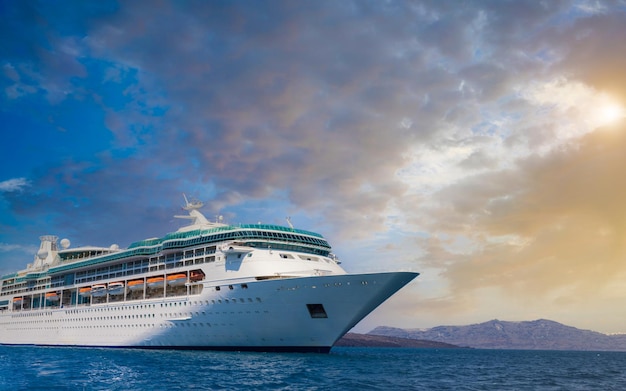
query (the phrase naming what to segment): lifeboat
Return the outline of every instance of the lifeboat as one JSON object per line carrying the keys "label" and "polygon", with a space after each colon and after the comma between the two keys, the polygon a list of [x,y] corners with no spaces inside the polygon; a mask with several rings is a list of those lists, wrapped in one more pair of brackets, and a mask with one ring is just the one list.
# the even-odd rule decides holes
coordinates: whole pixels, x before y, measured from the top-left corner
{"label": "lifeboat", "polygon": [[203,280],[205,276],[204,273],[200,270],[195,270],[190,272],[190,280],[193,282],[195,282]]}
{"label": "lifeboat", "polygon": [[179,273],[175,274],[169,275],[167,277],[167,284],[170,286],[180,286],[184,285],[187,281],[187,277],[185,273]]}
{"label": "lifeboat", "polygon": [[57,302],[59,301],[59,297],[56,292],[48,292],[50,293],[46,293],[45,296],[46,300],[53,302]]}
{"label": "lifeboat", "polygon": [[18,306],[22,304],[23,302],[23,298],[21,297],[15,297],[13,300],[13,304]]}
{"label": "lifeboat", "polygon": [[111,295],[121,295],[125,293],[125,284],[122,282],[112,282],[114,283],[110,283],[108,289],[108,293]]}
{"label": "lifeboat", "polygon": [[144,280],[142,279],[138,279],[140,280],[134,280],[128,281],[127,286],[131,291],[136,291],[143,290],[144,288]]}
{"label": "lifeboat", "polygon": [[161,288],[163,288],[165,279],[164,278],[159,276],[160,277],[156,277],[148,278],[147,281],[148,287],[152,289]]}
{"label": "lifeboat", "polygon": [[91,289],[91,295],[94,297],[99,297],[106,296],[107,292],[107,289],[105,284],[96,284],[98,285],[93,285]]}
{"label": "lifeboat", "polygon": [[84,297],[88,297],[92,295],[91,294],[92,288],[90,287],[84,287],[79,289],[79,295]]}

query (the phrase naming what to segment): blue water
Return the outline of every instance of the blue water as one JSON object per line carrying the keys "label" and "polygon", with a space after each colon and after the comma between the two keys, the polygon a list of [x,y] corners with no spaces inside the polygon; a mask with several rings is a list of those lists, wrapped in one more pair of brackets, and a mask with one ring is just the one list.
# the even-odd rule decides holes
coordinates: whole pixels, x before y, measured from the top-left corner
{"label": "blue water", "polygon": [[197,351],[167,351],[107,349],[22,347],[0,347],[0,390],[282,390],[569,390],[626,390],[626,352],[505,351],[499,350],[460,350],[357,348],[334,348],[330,354],[286,354]]}

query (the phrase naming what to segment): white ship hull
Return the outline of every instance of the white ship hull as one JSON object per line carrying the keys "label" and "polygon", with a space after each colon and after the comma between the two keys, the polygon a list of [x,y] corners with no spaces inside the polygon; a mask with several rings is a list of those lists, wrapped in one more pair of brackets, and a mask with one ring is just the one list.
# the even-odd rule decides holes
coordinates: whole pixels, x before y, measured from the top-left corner
{"label": "white ship hull", "polygon": [[192,220],[192,224],[159,238],[146,239],[131,244],[128,248],[87,246],[72,248],[68,239],[61,240],[59,249],[56,235],[44,235],[33,263],[25,269],[0,278],[0,345],[25,345],[115,347],[327,352],[337,340],[380,304],[419,274],[407,272],[364,274],[347,274],[322,235],[292,227],[260,224],[242,224],[237,226],[209,222],[198,210],[203,204],[186,202],[187,216],[175,216]]}
{"label": "white ship hull", "polygon": [[205,284],[201,294],[132,301],[103,303],[95,305],[8,312],[0,314],[0,344],[22,345],[79,346],[241,350],[327,352],[338,339],[381,303],[415,277],[417,273],[395,272],[390,273],[320,276],[277,279],[258,281],[221,283],[219,291],[213,285]]}

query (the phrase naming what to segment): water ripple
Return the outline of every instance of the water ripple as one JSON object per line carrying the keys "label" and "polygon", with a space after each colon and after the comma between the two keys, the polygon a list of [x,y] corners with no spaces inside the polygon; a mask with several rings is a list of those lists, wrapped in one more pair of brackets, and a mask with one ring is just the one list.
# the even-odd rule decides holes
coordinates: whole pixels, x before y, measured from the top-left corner
{"label": "water ripple", "polygon": [[105,390],[109,391],[124,390],[241,390],[245,389],[266,390],[433,390],[478,391],[482,390],[547,391],[600,389],[609,391],[626,389],[626,352],[567,352],[533,351],[396,349],[337,348],[329,354],[285,354],[191,351],[163,351],[112,349],[52,348],[25,347],[0,347],[0,390]]}

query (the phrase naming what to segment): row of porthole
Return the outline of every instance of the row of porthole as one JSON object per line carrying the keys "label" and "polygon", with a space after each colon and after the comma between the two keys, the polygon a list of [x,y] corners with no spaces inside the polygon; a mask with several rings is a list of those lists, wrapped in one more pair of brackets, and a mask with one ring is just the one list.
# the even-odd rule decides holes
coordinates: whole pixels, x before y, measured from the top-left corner
{"label": "row of porthole", "polygon": [[[189,312],[187,313],[172,313],[162,314],[159,316],[167,318],[177,317],[181,317],[185,316],[190,317],[194,316],[194,312]],[[227,315],[229,314],[234,316],[235,312],[233,311],[221,311],[223,312],[215,311],[216,312],[209,311],[211,312],[202,311],[202,316],[211,315]],[[195,312],[195,316],[198,317],[200,316],[200,312]],[[254,313],[259,314],[262,312],[258,310],[255,310]],[[245,311],[246,314],[252,314],[252,311]],[[238,311],[239,314],[244,314],[244,311]],[[264,313],[269,313],[269,311],[265,310]]]}
{"label": "row of porthole", "polygon": [[[87,309],[71,310],[66,311],[67,314],[100,311],[121,310],[136,309],[155,308],[155,304],[148,305],[126,306],[117,307],[109,308],[111,307],[101,308],[91,308]],[[197,301],[190,302],[178,302],[160,303],[160,307],[175,306],[200,305],[204,302],[195,300]],[[224,303],[237,303],[237,300],[242,303],[246,303],[246,299],[242,298],[236,299],[224,299]],[[247,302],[255,302],[253,301],[262,302],[261,298],[257,297],[253,300],[252,298],[247,298]],[[221,304],[223,303],[221,299],[216,300],[211,300],[211,304]],[[209,305],[209,301],[205,300],[203,305]]]}
{"label": "row of porthole", "polygon": [[103,317],[83,318],[65,319],[61,321],[72,321],[76,322],[81,321],[90,321],[113,320],[118,320],[139,319],[150,318],[150,317],[154,318],[156,314],[145,314],[141,315],[120,315],[108,317]]}
{"label": "row of porthole", "polygon": [[50,316],[52,315],[52,312],[27,312],[29,313],[24,313],[12,314],[11,316],[12,318],[31,317]]}
{"label": "row of porthole", "polygon": [[128,310],[130,309],[137,310],[149,308],[154,308],[157,306],[154,304],[147,304],[149,305],[126,306],[114,307],[94,308],[82,309],[66,310],[65,313],[68,314],[88,313],[95,312],[106,312],[114,310]]}
{"label": "row of porthole", "polygon": [[[73,310],[66,310],[65,314],[73,314],[116,311],[133,309],[134,310],[143,310],[147,308],[155,308],[155,304],[149,304],[151,305],[146,305],[127,307],[101,308],[96,308]],[[46,312],[44,313],[25,313],[12,315],[12,318],[39,316],[51,316],[53,312]],[[187,306],[188,302],[176,302],[172,303],[161,303],[161,307],[174,306]],[[53,322],[81,320],[89,320],[93,318],[80,319],[45,320],[47,322]],[[237,299],[225,299],[223,303],[230,303],[234,304],[237,303]],[[212,304],[223,304],[222,299],[211,300]],[[202,305],[202,301],[194,301],[193,304],[190,301],[189,305],[197,305]],[[242,298],[238,298],[240,303],[245,303],[246,299]],[[250,303],[255,302],[251,297],[246,300]],[[258,296],[255,301],[260,302],[262,301]],[[209,300],[205,301],[205,305],[209,305]],[[128,318],[117,318],[120,319],[130,319]],[[133,317],[136,315],[128,315]]]}
{"label": "row of porthole", "polygon": [[[98,317],[79,319],[46,320],[33,321],[11,322],[0,323],[0,325],[25,325],[60,323],[82,321],[107,321],[123,319],[127,320],[134,319],[143,319],[152,317],[153,319],[156,315],[154,314],[146,314],[143,316],[137,314],[137,318],[128,314],[128,318],[124,317]],[[160,314],[160,317],[169,318],[187,316],[193,316],[192,312],[187,313],[174,313]],[[212,315],[220,315],[220,314],[220,312],[208,312],[203,311],[201,316]],[[226,315],[235,315],[235,312],[231,311],[230,312],[224,311],[221,314]],[[70,326],[69,328],[80,328],[89,327],[91,326]],[[200,316],[200,312],[195,312],[195,316]],[[246,311],[245,314],[252,314],[252,311]],[[244,311],[239,311],[238,314],[244,314]],[[260,311],[254,311],[255,314],[260,314]],[[270,313],[266,309],[263,313]],[[67,326],[63,326],[62,328],[68,328]]]}
{"label": "row of porthole", "polygon": [[120,325],[96,325],[74,326],[66,326],[61,328],[64,329],[82,329],[103,328],[127,328],[150,327],[156,327],[156,325],[154,324],[122,324]]}
{"label": "row of porthole", "polygon": [[[61,327],[63,329],[100,329],[113,328],[117,329],[122,328],[151,328],[158,327],[153,323],[151,324],[135,324],[113,325],[93,325]],[[219,324],[215,324],[200,322],[195,322],[191,323],[179,323],[181,324],[174,323],[158,324],[159,328],[190,327],[208,327],[219,326]],[[12,329],[21,331],[28,330],[57,330],[57,328],[51,327],[43,327],[39,328],[31,327],[29,328]],[[222,326],[228,326],[224,323],[221,323]]]}
{"label": "row of porthole", "polygon": [[[66,326],[60,327],[60,329],[81,329],[104,328],[123,328],[146,327],[156,327],[155,324],[126,324],[122,325],[96,325],[74,326]],[[59,328],[55,327],[24,327],[18,323],[12,323],[9,325],[20,326],[20,328],[12,329],[15,330],[21,331],[36,330],[58,330]],[[11,330],[10,328],[7,330]]]}
{"label": "row of porthole", "polygon": [[143,319],[153,317],[155,317],[155,314],[145,314],[141,315],[121,315],[109,317],[101,317],[79,318],[54,319],[38,320],[30,320],[10,322],[6,324],[38,324],[55,323],[78,322],[90,321],[113,320]]}
{"label": "row of porthole", "polygon": [[[309,286],[304,286],[294,285],[296,286],[286,287],[282,287],[282,289],[289,290],[296,290],[302,288],[306,289]],[[334,286],[338,287],[342,286],[342,282],[338,282],[333,284],[327,283],[323,284],[323,287],[327,287],[326,288]],[[315,289],[318,287],[315,285],[311,285],[310,288]],[[346,285],[350,285],[350,282],[347,282]]]}
{"label": "row of porthole", "polygon": [[[190,323],[182,323],[178,324],[176,323],[164,324],[160,324],[159,327],[163,328],[184,327],[190,327],[194,326],[195,327],[199,326],[204,327],[205,325],[203,322],[194,322]],[[218,326],[220,325],[216,324],[206,323],[207,328],[208,327],[212,327],[213,325]],[[226,324],[222,323],[221,326],[226,326]]]}
{"label": "row of porthole", "polygon": [[[5,324],[44,324],[55,323],[78,322],[110,321],[111,320],[124,320],[152,318],[156,317],[156,314],[140,314],[136,315],[121,315],[106,317],[73,318],[61,319],[33,320],[19,322],[10,322]],[[186,313],[172,313],[160,314],[160,317],[167,317],[165,318],[188,316],[190,317],[194,315],[193,311]],[[220,311],[212,312],[202,311],[202,316],[211,315],[219,315]],[[222,312],[222,314],[234,314],[234,312]],[[194,316],[200,316],[200,312],[196,311]],[[247,314],[251,314],[251,311],[246,311]],[[260,314],[260,311],[254,311],[255,313]],[[241,310],[239,313],[244,314]],[[263,312],[268,313],[268,310]]]}
{"label": "row of porthole", "polygon": [[[337,282],[332,284],[330,283],[326,283],[322,286],[327,288],[333,286],[338,287],[342,286],[343,282]],[[287,290],[296,290],[302,288],[307,288],[307,286],[302,287],[298,285],[294,285],[296,286],[288,287],[282,287],[282,289]],[[369,284],[369,282],[367,281],[361,281],[361,284],[365,286]],[[315,289],[318,287],[315,285],[309,286],[313,289]],[[350,282],[346,282],[345,284],[350,286]],[[373,284],[376,284],[376,281],[372,281]]]}
{"label": "row of porthole", "polygon": [[[339,287],[343,285],[343,283],[341,282],[337,282],[332,284],[331,283],[327,283],[323,284],[323,287],[333,287],[331,286]],[[298,285],[295,285],[295,286],[287,288],[289,290],[294,290],[302,288]],[[363,285],[368,285],[368,281],[361,281],[362,286]],[[317,286],[312,284],[311,288],[313,289],[317,288]],[[345,285],[350,285],[350,282],[346,282]],[[302,287],[307,289],[307,286]]]}
{"label": "row of porthole", "polygon": [[[124,306],[114,307],[94,308],[78,309],[66,310],[65,314],[75,314],[84,313],[117,311],[122,310],[127,310],[131,309],[136,310],[142,310],[148,308],[155,308],[156,304],[149,304],[147,305],[142,305]],[[160,307],[175,306],[179,306],[196,305],[202,305],[202,301],[194,301],[193,303],[185,301],[186,302],[179,302],[161,303]],[[51,316],[52,312],[41,313],[43,312],[22,313],[12,315],[12,317],[44,316]],[[212,304],[233,303],[233,304],[237,303],[237,299],[212,300],[211,301]],[[246,299],[240,297],[238,302],[245,303]],[[261,298],[257,297],[254,299],[258,302],[262,302]],[[251,303],[255,301],[251,298],[247,298],[247,301]],[[205,299],[204,304],[209,306],[209,301]],[[247,288],[247,284],[242,284],[242,287]],[[228,287],[232,290],[232,285]]]}

